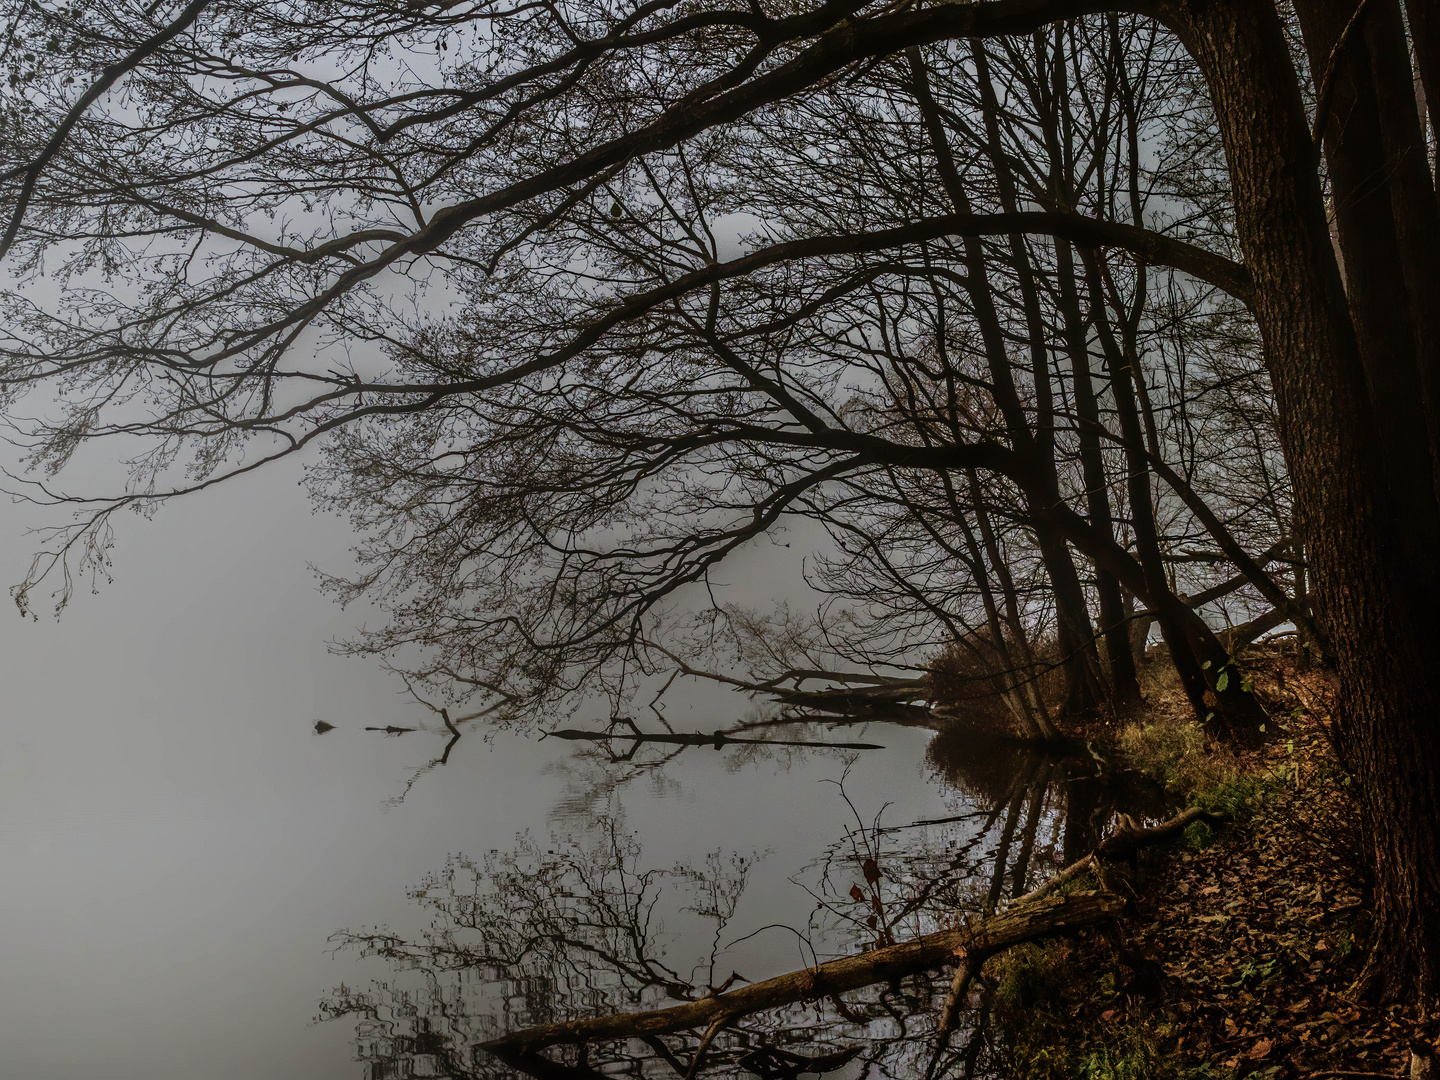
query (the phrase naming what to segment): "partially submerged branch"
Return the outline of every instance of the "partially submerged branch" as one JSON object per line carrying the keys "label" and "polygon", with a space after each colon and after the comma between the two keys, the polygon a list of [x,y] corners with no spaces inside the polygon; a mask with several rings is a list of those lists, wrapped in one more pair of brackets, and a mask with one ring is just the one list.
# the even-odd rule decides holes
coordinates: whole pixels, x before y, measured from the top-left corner
{"label": "partially submerged branch", "polygon": [[1193,822],[1202,821],[1212,825],[1222,824],[1225,819],[1221,816],[1197,806],[1188,809],[1165,822],[1149,827],[1138,826],[1127,816],[1122,816],[1122,825],[1090,854],[1066,867],[1044,884],[1019,898],[1017,902],[1022,904],[1041,898],[1065,883],[1096,868],[1097,863],[1129,858],[1142,848],[1165,842],[1182,833]]}
{"label": "partially submerged branch", "polygon": [[634,744],[625,757],[633,755],[635,749],[646,743],[673,745],[681,747],[710,746],[719,749],[727,745],[751,745],[866,750],[884,749],[883,745],[860,742],[831,742],[808,740],[789,740],[737,737],[724,730],[706,733],[644,732],[628,718],[619,718],[615,723],[627,725],[629,732],[618,732],[614,729],[603,731],[589,731],[577,729],[559,729],[548,732],[546,736],[572,741],[610,742],[614,739]]}
{"label": "partially submerged branch", "polygon": [[694,1028],[708,1029],[766,1009],[838,995],[876,983],[896,981],[908,975],[955,963],[957,957],[986,957],[1023,942],[1065,933],[1117,916],[1125,905],[1121,897],[1095,892],[1046,897],[1011,909],[973,925],[937,932],[895,945],[846,957],[669,1008],[633,1014],[619,1014],[534,1026],[482,1044],[484,1050],[510,1063],[524,1061],[548,1046],[584,1044],[600,1040],[651,1037]]}

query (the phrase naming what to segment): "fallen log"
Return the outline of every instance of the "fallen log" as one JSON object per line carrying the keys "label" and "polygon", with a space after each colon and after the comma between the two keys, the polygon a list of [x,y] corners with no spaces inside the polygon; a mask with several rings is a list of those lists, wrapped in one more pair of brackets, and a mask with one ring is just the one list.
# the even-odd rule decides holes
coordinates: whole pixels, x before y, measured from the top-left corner
{"label": "fallen log", "polygon": [[646,1039],[691,1028],[714,1032],[744,1015],[805,1001],[838,995],[876,983],[893,982],[911,974],[962,962],[973,963],[1018,944],[1068,932],[1119,915],[1125,904],[1121,897],[1106,893],[1088,892],[1045,897],[1013,908],[969,926],[931,933],[902,943],[835,960],[672,1007],[640,1013],[609,1015],[535,1026],[480,1044],[483,1049],[511,1064],[531,1057],[543,1048],[559,1045],[581,1045],[595,1041],[631,1038]]}
{"label": "fallen log", "polygon": [[695,1029],[703,1031],[702,1045],[684,1075],[696,1073],[705,1049],[719,1031],[742,1016],[807,1000],[831,998],[842,1008],[841,993],[953,964],[957,971],[942,1011],[936,1044],[937,1055],[948,1041],[964,991],[988,958],[1018,944],[1063,934],[1098,923],[1111,925],[1127,906],[1124,898],[1109,892],[1083,892],[1053,896],[1054,889],[1100,863],[1131,857],[1138,849],[1169,840],[1197,820],[1219,825],[1225,818],[1195,806],[1159,825],[1143,827],[1123,815],[1119,828],[1089,855],[1065,868],[1037,889],[1019,898],[1010,908],[971,925],[935,933],[758,982],[727,993],[713,994],[668,1008],[629,1014],[618,1014],[533,1026],[479,1045],[491,1055],[530,1074],[560,1080],[591,1073],[558,1064],[538,1054],[547,1047],[635,1037],[655,1047],[660,1035]]}
{"label": "fallen log", "polygon": [[1138,826],[1127,816],[1122,816],[1121,825],[1112,835],[1100,843],[1092,853],[1064,868],[1044,884],[1017,899],[1016,904],[1022,904],[1036,900],[1083,873],[1094,869],[1097,861],[1114,861],[1130,858],[1141,848],[1164,842],[1180,834],[1194,821],[1202,821],[1212,825],[1222,824],[1226,818],[1199,807],[1191,807],[1165,822],[1149,827]]}
{"label": "fallen log", "polygon": [[[1011,910],[1037,902],[1061,885],[1097,868],[1104,863],[1132,857],[1141,848],[1164,842],[1183,832],[1187,826],[1198,820],[1220,825],[1225,818],[1198,807],[1191,807],[1172,818],[1155,826],[1141,827],[1127,815],[1121,815],[1119,828],[1087,855],[1061,870],[1041,886],[1018,898]],[[983,964],[983,957],[978,960],[973,955],[963,958],[958,966],[942,1012],[937,1034],[936,1055],[947,1045],[965,992]]]}

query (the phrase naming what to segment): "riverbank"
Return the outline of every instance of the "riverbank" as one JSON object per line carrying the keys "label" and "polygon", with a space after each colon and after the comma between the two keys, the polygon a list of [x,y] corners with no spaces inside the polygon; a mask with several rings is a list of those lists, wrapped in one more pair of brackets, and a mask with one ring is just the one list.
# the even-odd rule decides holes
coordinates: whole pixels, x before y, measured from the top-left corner
{"label": "riverbank", "polygon": [[1260,663],[1256,688],[1273,720],[1269,742],[1236,752],[1211,742],[1154,672],[1146,713],[1111,727],[1124,764],[1163,784],[1176,804],[1197,804],[1226,813],[1232,822],[1217,831],[1197,822],[1180,843],[1146,853],[1133,867],[1107,870],[1105,882],[1079,881],[1076,888],[1110,887],[1133,900],[1119,936],[1097,934],[1024,947],[992,961],[988,972],[989,1058],[1015,1080],[1235,1077],[1396,1077],[1410,1073],[1412,1040],[1437,1034],[1412,1008],[1374,1007],[1352,995],[1367,933],[1366,883],[1356,869],[1357,817],[1328,737],[1330,689],[1323,675],[1298,671],[1292,659],[1276,654]]}

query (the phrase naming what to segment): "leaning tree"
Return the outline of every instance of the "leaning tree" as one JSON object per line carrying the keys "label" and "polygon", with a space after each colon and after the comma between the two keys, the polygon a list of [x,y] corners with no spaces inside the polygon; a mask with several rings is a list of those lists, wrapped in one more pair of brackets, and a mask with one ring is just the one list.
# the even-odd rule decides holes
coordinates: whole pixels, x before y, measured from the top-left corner
{"label": "leaning tree", "polygon": [[[1419,0],[1140,0],[1127,4],[1079,0],[553,3],[196,0],[88,8],[28,0],[7,4],[3,252],[20,279],[5,296],[4,402],[34,468],[56,472],[83,446],[118,444],[133,473],[123,494],[94,502],[35,489],[82,512],[16,593],[23,610],[45,572],[102,556],[111,517],[328,441],[315,484],[368,529],[367,563],[349,589],[388,591],[397,621],[377,647],[430,646],[442,667],[503,698],[574,679],[637,647],[656,605],[792,514],[810,514],[852,541],[853,565],[921,609],[936,550],[971,564],[968,617],[993,629],[1010,615],[978,582],[1002,577],[1007,529],[1049,589],[1077,703],[1128,684],[1118,625],[1137,602],[1160,621],[1193,699],[1245,724],[1223,644],[1180,594],[1170,536],[1199,535],[1233,561],[1243,582],[1332,656],[1344,688],[1337,732],[1364,806],[1377,892],[1374,980],[1390,993],[1440,982],[1440,738],[1436,734],[1440,422],[1440,220],[1425,103],[1440,94],[1440,28]],[[1196,349],[1237,364],[1241,401],[1206,424],[1178,375],[1157,410],[1146,365],[1183,376]],[[1237,485],[1264,489],[1277,529],[1240,528],[1219,475],[1241,447]],[[1264,571],[1264,559],[1299,549],[1314,615]],[[862,525],[889,516],[916,558],[898,566]]]}

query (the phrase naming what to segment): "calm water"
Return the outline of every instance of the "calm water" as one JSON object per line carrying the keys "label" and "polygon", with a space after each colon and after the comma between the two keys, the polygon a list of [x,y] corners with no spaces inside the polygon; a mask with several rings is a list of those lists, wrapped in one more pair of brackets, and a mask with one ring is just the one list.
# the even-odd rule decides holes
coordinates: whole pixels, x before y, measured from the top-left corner
{"label": "calm water", "polygon": [[[442,766],[416,773],[443,750],[448,737],[378,666],[331,657],[324,646],[369,616],[337,609],[315,593],[304,562],[340,564],[349,538],[342,523],[313,518],[293,488],[262,480],[124,530],[116,583],[79,601],[60,623],[0,622],[5,693],[0,764],[0,1079],[345,1078],[434,1074],[508,1075],[469,1046],[502,1028],[589,1009],[668,1003],[634,968],[668,973],[648,981],[703,988],[736,973],[759,980],[874,939],[848,889],[864,884],[863,857],[878,856],[884,914],[898,934],[931,928],[958,907],[981,906],[1062,860],[1087,820],[1104,815],[1097,789],[1033,758],[893,725],[803,730],[803,738],[879,742],[884,750],[655,748],[614,763],[601,747],[509,734],[467,733]],[[817,1027],[813,1012],[798,1009],[717,1045],[722,1074],[769,1040],[783,1057],[744,1059],[765,1069],[800,1047],[808,1057],[870,1047],[831,1075],[896,1074],[922,1048],[924,1024],[904,1019],[929,993],[918,985],[904,1002],[867,997],[850,1028]],[[464,924],[562,930],[584,924],[613,946],[614,926],[595,928],[594,911],[652,904],[645,933],[605,959],[580,961],[562,945],[519,951],[514,967],[454,962],[477,938]],[[710,731],[740,722],[751,705],[704,688],[676,701],[667,715],[677,731]],[[448,925],[456,932],[418,968],[340,945],[385,935],[393,953]],[[12,581],[28,548],[14,513],[4,554]],[[398,737],[363,730],[390,724],[421,729]],[[570,725],[593,726],[604,713],[583,708]],[[315,736],[317,718],[336,728]]]}

